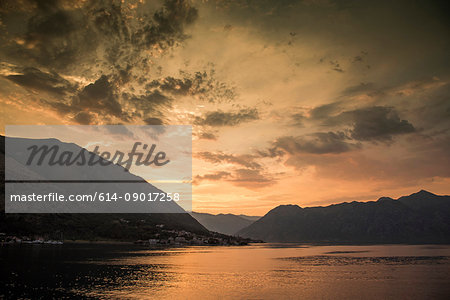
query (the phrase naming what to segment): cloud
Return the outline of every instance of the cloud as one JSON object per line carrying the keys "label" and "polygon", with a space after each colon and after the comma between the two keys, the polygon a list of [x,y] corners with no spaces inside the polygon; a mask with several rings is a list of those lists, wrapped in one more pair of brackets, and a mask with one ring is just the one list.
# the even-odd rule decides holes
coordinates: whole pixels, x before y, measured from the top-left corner
{"label": "cloud", "polygon": [[254,161],[256,157],[252,155],[245,154],[241,155],[226,154],[222,152],[198,152],[195,156],[206,161],[216,164],[228,163],[233,164],[240,165],[250,169],[260,169],[261,165]]}
{"label": "cloud", "polygon": [[259,118],[258,110],[254,109],[246,108],[247,109],[242,109],[237,112],[224,112],[220,110],[216,111],[207,112],[203,117],[196,117],[193,124],[200,125],[204,125],[216,127],[225,126],[236,126],[242,123],[260,119]]}
{"label": "cloud", "polygon": [[[52,94],[40,102],[65,118],[81,124],[96,122],[136,121],[141,122],[152,118],[163,120],[164,109],[171,106],[174,93],[168,89],[155,88],[150,90],[144,88],[149,76],[149,68],[155,66],[155,60],[162,57],[172,49],[190,37],[185,32],[186,27],[194,23],[198,16],[198,11],[189,1],[179,0],[165,0],[159,9],[153,2],[111,2],[97,1],[69,2],[62,0],[45,2],[23,1],[18,4],[14,1],[7,1],[0,6],[0,53],[4,62],[1,67],[8,66],[10,70],[6,73],[2,69],[2,75],[9,80],[27,89]],[[223,98],[232,93],[222,84],[216,81],[204,72],[199,72],[191,78],[203,78],[190,82],[197,84],[197,93],[201,93],[204,98]]]}
{"label": "cloud", "polygon": [[235,184],[235,185],[240,186],[251,189],[258,188],[266,187],[274,184],[277,182],[274,178],[267,174],[263,174],[261,170],[242,169],[235,170],[233,178],[229,180]]}
{"label": "cloud", "polygon": [[337,71],[335,72],[343,73],[344,71],[341,66],[339,62],[337,61],[330,61],[330,65],[332,66],[332,70]]}
{"label": "cloud", "polygon": [[213,133],[209,132],[202,132],[196,136],[200,137],[199,138],[199,139],[212,140],[217,140],[217,136]]}
{"label": "cloud", "polygon": [[69,66],[75,66],[79,67],[78,63],[97,63],[118,65],[129,64],[134,65],[145,60],[149,51],[173,47],[188,38],[184,31],[186,26],[192,25],[198,16],[198,10],[187,1],[179,0],[166,0],[160,9],[155,10],[152,4],[146,3],[138,3],[133,6],[129,3],[98,1],[71,2],[63,1],[51,1],[45,4],[24,1],[19,5],[15,5],[14,1],[9,1],[2,6],[1,12],[5,32],[4,39],[6,43],[3,48],[9,57],[20,58],[25,61],[43,66],[61,69],[70,70]]}
{"label": "cloud", "polygon": [[35,67],[29,67],[25,68],[17,74],[10,75],[4,76],[9,80],[17,84],[29,89],[39,91],[48,92],[54,94],[58,96],[63,96],[76,90],[76,86],[56,73],[55,72],[49,73],[43,72]]}
{"label": "cloud", "polygon": [[337,154],[360,148],[360,145],[347,142],[348,137],[342,132],[318,132],[305,136],[299,136],[295,137],[291,136],[280,137],[273,143],[273,147],[269,150],[273,153],[277,153],[276,150],[282,150],[290,154],[306,153],[319,154],[326,154],[330,153]]}
{"label": "cloud", "polygon": [[196,175],[194,178],[193,184],[194,184],[198,185],[200,182],[205,180],[210,181],[218,181],[226,178],[230,178],[231,177],[231,173],[223,171],[218,171],[220,172],[211,173],[203,175]]}
{"label": "cloud", "polygon": [[46,105],[54,109],[63,117],[72,116],[72,119],[78,123],[85,125],[91,124],[98,119],[93,116],[96,115],[108,121],[112,116],[124,121],[128,121],[130,117],[127,113],[123,111],[122,106],[119,102],[119,97],[114,86],[109,80],[107,76],[103,75],[94,82],[87,85],[72,95],[68,100],[63,100],[66,98],[58,98],[55,100],[43,100],[42,104]]}
{"label": "cloud", "polygon": [[173,45],[178,41],[184,40],[187,36],[184,32],[184,27],[193,23],[198,17],[198,13],[197,9],[191,6],[188,1],[178,0],[165,0],[163,8],[153,14],[153,23],[149,23],[144,26],[135,32],[132,38],[134,42],[142,43],[148,47],[157,44],[162,48]]}
{"label": "cloud", "polygon": [[[75,122],[82,124],[95,124],[99,119],[110,121],[112,116],[122,121],[127,122],[137,118],[149,125],[161,125],[165,122],[162,120],[165,108],[171,107],[173,99],[163,94],[158,90],[148,91],[144,94],[136,94],[127,92],[120,94],[114,80],[107,76],[103,75],[93,83],[88,84],[68,97],[61,97],[51,100],[44,100],[42,104],[49,106],[64,117],[72,115]],[[122,107],[124,103],[127,108]]]}
{"label": "cloud", "polygon": [[153,118],[151,117],[144,120],[144,122],[148,125],[163,125],[163,124],[162,120],[158,118]]}
{"label": "cloud", "polygon": [[191,73],[180,71],[181,78],[177,78],[170,76],[151,81],[144,87],[147,89],[156,89],[174,96],[191,96],[196,97],[201,100],[213,103],[214,102],[219,103],[234,100],[236,96],[235,87],[231,87],[224,83],[217,80],[214,75],[214,71],[213,69],[209,71]]}
{"label": "cloud", "polygon": [[122,97],[124,101],[134,106],[139,111],[145,114],[148,113],[160,113],[165,107],[170,107],[174,99],[163,94],[157,90],[152,91],[146,91],[146,93],[142,95],[139,95],[127,93],[123,93]]}
{"label": "cloud", "polygon": [[[300,171],[304,171],[309,166],[314,166],[315,175],[319,178],[330,178],[338,180],[348,180],[353,182],[362,180],[366,180],[374,182],[382,182],[385,189],[387,184],[392,185],[406,186],[410,184],[416,185],[427,180],[432,180],[440,177],[445,178],[450,176],[450,171],[447,166],[450,161],[448,145],[449,138],[441,138],[438,140],[420,140],[416,147],[416,152],[412,152],[401,145],[393,146],[395,148],[387,155],[388,159],[384,156],[375,156],[370,152],[360,151],[346,152],[339,155],[325,155],[303,154],[291,155],[285,160],[285,164],[294,168]],[[378,151],[383,152],[385,145],[374,145],[372,151]]]}
{"label": "cloud", "polygon": [[385,85],[377,85],[372,82],[362,82],[357,85],[350,86],[342,91],[341,95],[345,97],[352,97],[364,95],[381,100],[388,97],[403,97],[418,94],[422,94],[427,91],[432,91],[448,84],[448,80],[443,80],[436,77],[428,77],[418,80],[409,80],[395,85],[391,84]]}
{"label": "cloud", "polygon": [[262,172],[261,170],[256,170],[243,168],[233,169],[232,173],[224,171],[220,171],[203,175],[198,175],[194,177],[193,184],[198,185],[203,181],[224,181],[232,183],[234,185],[250,189],[257,189],[269,186],[274,184],[278,181],[271,176]]}
{"label": "cloud", "polygon": [[291,115],[291,118],[294,126],[301,127],[303,127],[304,123],[304,122],[307,118],[306,117],[303,113],[295,113]]}
{"label": "cloud", "polygon": [[93,118],[92,114],[91,114],[87,112],[81,112],[77,114],[76,114],[74,118],[75,121],[80,124],[84,125],[88,125],[92,123],[93,122]]}
{"label": "cloud", "polygon": [[401,120],[398,115],[395,109],[391,107],[374,106],[366,108],[349,111],[342,113],[342,117],[345,119],[350,119],[353,123],[353,128],[351,131],[351,137],[356,140],[361,141],[391,141],[394,135],[407,134],[416,131],[413,125],[406,120]]}
{"label": "cloud", "polygon": [[234,185],[250,189],[265,187],[276,183],[276,179],[272,175],[267,173],[262,165],[255,161],[260,157],[253,155],[246,154],[238,155],[226,154],[222,152],[200,152],[195,154],[195,157],[218,165],[223,168],[225,163],[235,165],[228,172],[222,171],[195,177],[195,184],[197,184],[203,180],[218,181],[222,180],[225,181],[230,182]]}
{"label": "cloud", "polygon": [[118,96],[115,94],[113,86],[105,75],[102,75],[99,79],[92,83],[84,87],[84,89],[80,92],[78,94],[74,101],[73,105],[78,107],[83,110],[83,109],[87,109],[96,111],[104,113],[108,113],[119,118],[123,118],[122,109],[121,105],[118,101]]}
{"label": "cloud", "polygon": [[163,91],[171,93],[171,94],[184,95],[192,94],[193,83],[191,79],[187,78],[180,79],[169,76],[159,80],[155,80],[146,85],[146,88],[151,88],[158,87]]}
{"label": "cloud", "polygon": [[275,146],[276,147],[271,147],[267,149],[263,150],[257,150],[255,151],[260,157],[265,158],[272,158],[281,157],[285,155],[285,151],[282,150]]}
{"label": "cloud", "polygon": [[338,101],[339,102],[334,102],[318,106],[310,110],[309,115],[311,119],[319,120],[322,119],[328,118],[332,115],[340,111],[342,102]]}
{"label": "cloud", "polygon": [[395,135],[407,134],[416,131],[415,127],[408,121],[400,119],[399,115],[395,108],[384,106],[371,106],[352,110],[342,111],[343,102],[335,102],[324,105],[313,108],[310,112],[310,120],[320,120],[323,125],[332,127],[343,126],[347,126],[350,138],[359,141],[391,141]]}
{"label": "cloud", "polygon": [[361,82],[360,84],[348,87],[342,92],[342,95],[347,96],[352,96],[360,94],[372,94],[376,91],[375,86],[373,83],[369,82],[367,83]]}

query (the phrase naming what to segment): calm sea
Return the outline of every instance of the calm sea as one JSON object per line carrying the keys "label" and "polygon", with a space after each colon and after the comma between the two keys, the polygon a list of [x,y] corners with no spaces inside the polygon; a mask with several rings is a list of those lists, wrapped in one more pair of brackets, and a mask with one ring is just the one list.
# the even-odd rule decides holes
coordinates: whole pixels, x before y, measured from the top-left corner
{"label": "calm sea", "polygon": [[81,297],[90,298],[141,299],[145,298],[158,299],[360,299],[450,299],[450,246],[424,245],[411,246],[401,245],[357,246],[305,246],[290,244],[260,244],[241,247],[192,247],[151,250],[142,246],[123,245],[66,244],[62,245],[8,245],[0,247],[0,275],[1,283],[0,298],[66,298]]}

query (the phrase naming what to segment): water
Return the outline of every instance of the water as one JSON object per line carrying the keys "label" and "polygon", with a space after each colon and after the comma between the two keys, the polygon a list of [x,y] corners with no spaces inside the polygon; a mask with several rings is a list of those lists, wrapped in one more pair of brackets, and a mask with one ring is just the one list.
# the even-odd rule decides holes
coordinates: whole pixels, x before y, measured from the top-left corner
{"label": "water", "polygon": [[212,298],[231,299],[299,299],[362,299],[450,299],[450,246],[420,245],[416,246],[394,245],[370,246],[305,246],[290,244],[261,244],[242,247],[194,247],[151,250],[142,246],[129,245],[81,244],[7,246],[0,247],[1,285],[0,298],[66,298],[80,297],[128,299],[208,299]]}

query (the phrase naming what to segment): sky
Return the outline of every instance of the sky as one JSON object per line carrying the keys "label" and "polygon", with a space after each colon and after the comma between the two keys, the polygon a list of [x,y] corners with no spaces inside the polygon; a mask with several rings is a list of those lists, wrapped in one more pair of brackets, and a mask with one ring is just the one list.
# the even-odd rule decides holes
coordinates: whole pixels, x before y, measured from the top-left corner
{"label": "sky", "polygon": [[321,0],[290,1],[286,0],[208,1],[23,1],[0,2],[0,98],[2,110],[1,131],[8,125],[62,124],[193,125],[193,209],[199,212],[262,215],[278,205],[295,204],[305,207],[353,201],[375,200],[382,196],[397,197],[424,189],[437,194],[450,194],[450,29],[446,1],[343,1]]}

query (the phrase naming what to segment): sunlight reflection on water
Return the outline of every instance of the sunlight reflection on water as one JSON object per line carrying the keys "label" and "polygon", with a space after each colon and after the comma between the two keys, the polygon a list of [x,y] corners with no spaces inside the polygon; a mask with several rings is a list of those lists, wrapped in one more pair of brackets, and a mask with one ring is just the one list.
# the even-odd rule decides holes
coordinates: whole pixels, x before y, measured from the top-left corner
{"label": "sunlight reflection on water", "polygon": [[[370,299],[389,298],[401,298],[416,299],[445,297],[450,294],[448,282],[450,277],[450,246],[407,246],[403,245],[369,246],[306,246],[279,244],[259,244],[245,247],[197,247],[151,250],[140,247],[96,245],[85,247],[65,245],[58,250],[54,248],[37,249],[22,247],[17,251],[1,250],[2,263],[7,267],[1,272],[6,288],[6,296],[25,296],[48,295],[55,297],[71,295],[99,298],[205,299],[220,298],[270,299],[279,298],[366,298]],[[26,264],[18,263],[17,255],[34,258]],[[47,273],[42,273],[42,269],[47,269]]]}

